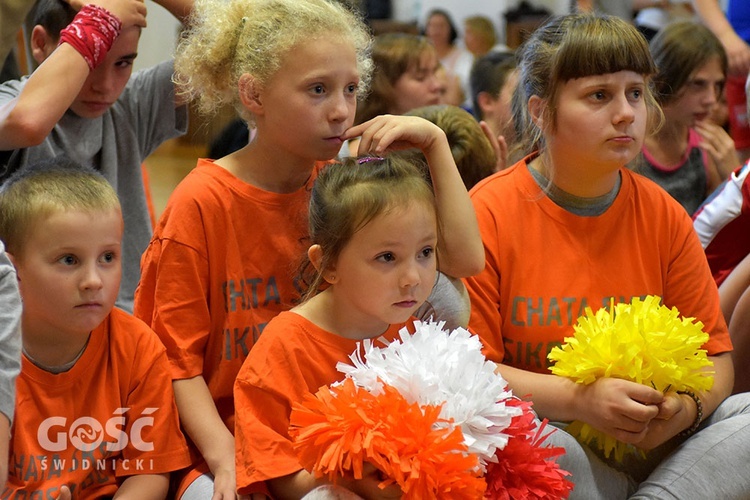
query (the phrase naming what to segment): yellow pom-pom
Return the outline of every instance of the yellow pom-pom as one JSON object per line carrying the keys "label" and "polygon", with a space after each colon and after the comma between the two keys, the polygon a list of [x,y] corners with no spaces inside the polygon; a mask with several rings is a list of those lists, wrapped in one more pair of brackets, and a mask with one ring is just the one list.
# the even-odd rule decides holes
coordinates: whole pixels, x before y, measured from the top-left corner
{"label": "yellow pom-pom", "polygon": [[[703,324],[691,318],[682,318],[676,308],[669,308],[660,304],[660,297],[648,296],[643,299],[635,298],[630,304],[622,303],[593,312],[589,307],[574,327],[574,337],[566,338],[564,346],[553,349],[548,356],[555,364],[550,368],[553,374],[569,378],[581,384],[589,384],[602,377],[618,378],[643,384],[661,391],[676,390],[704,391],[711,388],[714,379],[705,368],[713,365],[702,347],[710,336],[702,330]],[[614,451],[616,459],[621,460],[626,453],[636,452],[636,448],[618,441],[582,422],[573,422],[567,430],[583,442],[600,447],[608,458]]]}

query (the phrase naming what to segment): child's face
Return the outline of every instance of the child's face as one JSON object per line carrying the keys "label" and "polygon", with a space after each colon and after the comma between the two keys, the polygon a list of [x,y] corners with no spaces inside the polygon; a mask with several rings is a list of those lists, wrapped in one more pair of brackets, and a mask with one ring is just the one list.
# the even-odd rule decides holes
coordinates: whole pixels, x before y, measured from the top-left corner
{"label": "child's face", "polygon": [[447,19],[441,14],[433,14],[428,20],[425,29],[425,35],[437,46],[441,47],[450,44],[450,33],[451,35],[450,25]]}
{"label": "child's face", "polygon": [[340,137],[353,124],[356,108],[357,91],[359,80],[355,50],[347,40],[318,38],[292,48],[282,59],[281,66],[260,91],[257,101],[252,109],[258,130],[256,142],[270,145],[279,161],[287,161],[290,156],[307,162],[332,159],[338,152],[343,142]]}
{"label": "child's face", "polygon": [[464,34],[463,38],[466,49],[476,56],[483,55],[484,51],[483,42],[469,25],[464,25]]}
{"label": "child's face", "polygon": [[675,122],[682,125],[691,127],[697,122],[707,119],[718,102],[725,79],[718,55],[710,59],[707,63],[696,70],[690,77],[686,83],[678,92],[677,98],[663,108],[667,122]]}
{"label": "child's face", "polygon": [[59,211],[41,219],[34,224],[20,254],[14,256],[23,304],[24,334],[45,333],[76,335],[87,334],[104,320],[113,307],[118,293],[121,276],[121,244],[123,223],[120,211],[115,209],[108,211]]}
{"label": "child's face", "polygon": [[374,218],[356,233],[344,247],[335,264],[332,292],[342,306],[339,310],[344,319],[366,338],[381,333],[388,325],[406,321],[430,295],[436,276],[436,264],[437,224],[434,208],[422,202],[416,201],[404,206],[399,206]]}
{"label": "child's face", "polygon": [[643,75],[630,71],[621,71],[614,73],[584,77],[567,81],[561,85],[557,98],[556,122],[553,127],[542,126],[549,152],[552,156],[555,167],[567,165],[581,173],[588,172],[593,173],[616,170],[628,163],[639,153],[645,136],[648,113],[644,96],[646,85]]}
{"label": "child's face", "polygon": [[482,109],[483,117],[496,135],[502,134],[509,143],[513,141],[515,134],[512,121],[512,97],[518,82],[519,71],[515,68],[507,75],[506,80],[499,93],[496,97],[489,99],[486,105]]}
{"label": "child's face", "polygon": [[418,65],[412,67],[395,81],[393,87],[395,100],[392,107],[389,111],[393,114],[402,115],[413,109],[425,106],[437,104],[440,98],[441,84],[438,78],[438,65],[437,56],[431,51],[427,51],[421,57]]}
{"label": "child's face", "polygon": [[126,85],[132,73],[133,63],[137,55],[140,27],[131,27],[123,30],[114,43],[103,62],[95,69],[91,71],[80,92],[70,107],[75,114],[84,118],[96,118],[104,114],[120,96]]}

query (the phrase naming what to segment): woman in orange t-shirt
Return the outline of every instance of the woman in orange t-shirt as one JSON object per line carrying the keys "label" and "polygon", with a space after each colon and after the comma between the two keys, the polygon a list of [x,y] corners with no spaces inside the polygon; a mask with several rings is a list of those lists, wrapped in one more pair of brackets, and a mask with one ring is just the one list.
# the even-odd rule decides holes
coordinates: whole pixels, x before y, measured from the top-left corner
{"label": "woman in orange t-shirt", "polygon": [[[730,471],[719,477],[711,462],[745,464],[750,458],[750,398],[746,395],[729,397],[732,386],[731,342],[720,310],[717,290],[687,213],[661,188],[626,167],[640,152],[646,132],[659,120],[659,110],[650,91],[650,76],[656,71],[646,42],[633,26],[616,17],[572,15],[554,18],[532,35],[520,54],[519,100],[523,111],[516,117],[527,130],[521,140],[527,156],[513,166],[478,183],[471,192],[485,247],[486,265],[482,273],[466,280],[472,303],[470,326],[481,338],[487,351],[515,394],[529,394],[540,417],[556,422],[580,421],[621,441],[651,451],[645,460],[606,462],[561,429],[551,434],[549,441],[567,450],[558,463],[573,474],[573,498],[652,498],[743,497],[750,489],[750,478]],[[624,302],[647,295],[660,296],[664,304],[702,322],[710,340],[703,346],[713,364],[713,388],[701,393],[660,392],[647,385],[605,376],[587,385],[549,373],[547,354],[573,334],[573,325],[586,308],[598,309],[611,301]]]}

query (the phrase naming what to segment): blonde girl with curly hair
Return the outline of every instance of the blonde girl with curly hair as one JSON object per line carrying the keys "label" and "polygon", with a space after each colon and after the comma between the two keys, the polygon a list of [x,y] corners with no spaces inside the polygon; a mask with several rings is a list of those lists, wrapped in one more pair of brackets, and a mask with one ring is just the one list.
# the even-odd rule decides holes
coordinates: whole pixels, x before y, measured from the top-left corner
{"label": "blonde girl with curly hair", "polygon": [[365,25],[356,15],[338,3],[321,0],[200,0],[178,46],[175,61],[175,80],[206,115],[230,104],[258,131],[253,142],[242,149],[217,160],[199,159],[198,164],[173,192],[142,260],[142,277],[136,295],[135,314],[155,330],[167,348],[178,410],[193,452],[193,465],[176,479],[177,499],[233,499],[236,495],[233,382],[244,360],[269,319],[293,306],[301,294],[292,278],[295,260],[305,249],[307,199],[318,169],[336,155],[342,143],[341,137],[352,124],[357,94],[367,88],[370,72],[370,37]]}
{"label": "blonde girl with curly hair", "polygon": [[[175,60],[176,79],[204,112],[212,112],[230,103],[255,130],[255,138],[245,147],[217,160],[200,159],[195,169],[175,188],[142,261],[142,277],[136,296],[135,314],[149,324],[164,342],[171,362],[175,397],[185,431],[194,449],[194,463],[180,478],[176,498],[235,498],[242,465],[235,466],[235,417],[233,385],[238,372],[269,320],[299,303],[304,288],[294,276],[297,265],[308,246],[307,209],[309,194],[319,170],[337,154],[343,142],[360,134],[371,152],[379,155],[395,147],[414,147],[413,128],[406,117],[380,117],[353,128],[357,96],[367,90],[371,69],[369,32],[360,17],[339,3],[325,0],[198,0],[188,30],[179,44]],[[433,185],[458,223],[444,222],[451,239],[441,246],[441,267],[458,278],[479,271],[483,254],[476,226],[463,222],[473,209],[463,186],[454,182],[459,175],[448,150],[440,149],[444,143],[436,139],[423,147],[446,153],[448,161],[436,161]],[[244,495],[264,495],[263,482],[241,490]]]}

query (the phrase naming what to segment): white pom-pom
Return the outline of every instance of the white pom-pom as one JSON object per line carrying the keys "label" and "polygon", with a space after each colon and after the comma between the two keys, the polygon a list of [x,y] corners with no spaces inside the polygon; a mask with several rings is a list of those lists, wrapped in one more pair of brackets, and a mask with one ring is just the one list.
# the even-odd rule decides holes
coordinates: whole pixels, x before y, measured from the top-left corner
{"label": "white pom-pom", "polygon": [[481,344],[477,337],[461,327],[447,333],[443,328],[444,323],[426,323],[415,321],[415,332],[412,336],[405,327],[399,332],[401,340],[395,340],[383,348],[376,347],[367,339],[350,357],[352,365],[338,364],[337,369],[353,380],[357,385],[376,395],[381,392],[384,384],[394,387],[409,401],[424,405],[442,405],[440,417],[446,420],[444,426],[460,426],[470,453],[477,454],[483,472],[487,463],[496,461],[495,451],[505,447],[509,436],[502,432],[509,426],[513,417],[521,414],[521,408],[505,406],[505,401],[513,395],[507,388],[507,382],[495,370],[495,365],[487,360],[481,352]]}

